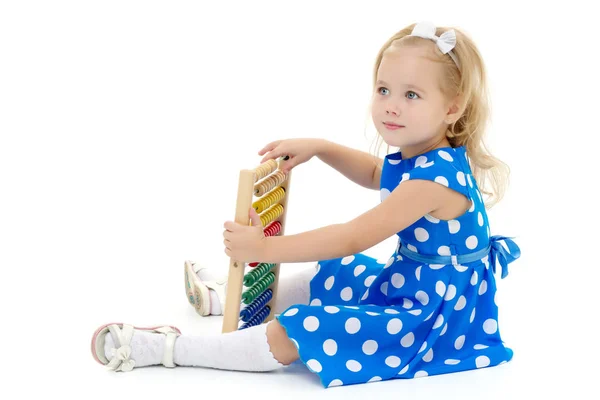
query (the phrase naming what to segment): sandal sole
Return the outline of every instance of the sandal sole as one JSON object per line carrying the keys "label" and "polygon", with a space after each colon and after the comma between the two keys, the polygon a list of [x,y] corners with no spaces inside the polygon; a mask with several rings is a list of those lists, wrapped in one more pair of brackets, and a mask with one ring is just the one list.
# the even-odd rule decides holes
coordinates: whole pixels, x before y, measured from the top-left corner
{"label": "sandal sole", "polygon": [[184,266],[185,285],[186,297],[188,301],[194,308],[197,314],[201,316],[206,316],[210,314],[210,298],[209,289],[198,278],[190,261],[185,261]]}

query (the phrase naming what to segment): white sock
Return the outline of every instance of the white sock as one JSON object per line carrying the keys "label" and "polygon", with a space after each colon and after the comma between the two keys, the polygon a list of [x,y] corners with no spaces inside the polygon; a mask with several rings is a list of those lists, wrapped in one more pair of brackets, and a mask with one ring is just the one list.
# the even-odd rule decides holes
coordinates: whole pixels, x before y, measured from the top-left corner
{"label": "white sock", "polygon": [[[243,371],[270,371],[284,366],[274,358],[267,341],[266,330],[268,324],[266,323],[245,329],[223,334],[211,334],[200,336],[181,335],[176,338],[174,349],[174,364],[181,366],[204,367],[220,369]],[[164,334],[135,330],[130,343],[131,351],[131,357],[135,362],[136,367],[160,365],[163,357],[164,345],[166,338]],[[114,345],[112,337],[108,332],[105,341],[105,356],[110,360],[113,355],[112,349]]]}
{"label": "white sock", "polygon": [[[315,266],[313,266],[300,270],[292,274],[283,276],[279,279],[278,286],[275,314],[279,314],[285,310],[290,306],[296,304],[302,304],[307,305],[310,298],[310,282],[316,273]],[[210,311],[211,315],[222,315],[222,311],[218,295],[213,289],[209,289],[211,303],[211,307]],[[203,269],[196,274],[200,280],[215,280],[215,274],[209,270]]]}

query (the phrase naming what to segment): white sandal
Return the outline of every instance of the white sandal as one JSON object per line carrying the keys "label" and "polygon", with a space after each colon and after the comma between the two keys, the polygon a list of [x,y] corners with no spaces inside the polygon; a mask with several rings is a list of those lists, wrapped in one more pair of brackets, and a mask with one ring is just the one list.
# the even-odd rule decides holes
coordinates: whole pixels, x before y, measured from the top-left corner
{"label": "white sandal", "polygon": [[[135,330],[139,330],[152,331],[158,333],[162,333],[166,335],[165,350],[163,355],[162,364],[166,367],[172,368],[176,366],[173,361],[174,345],[176,337],[182,334],[180,330],[173,326],[141,327],[135,327],[131,325],[120,323],[111,323],[100,326],[94,333],[91,342],[91,349],[94,359],[99,363],[114,371],[129,372],[135,367],[135,361],[130,358],[131,352],[130,342]],[[111,333],[116,349],[114,356],[109,362],[104,351],[105,336]]]}
{"label": "white sandal", "polygon": [[195,309],[198,314],[202,316],[206,316],[210,315],[211,306],[210,289],[215,290],[220,301],[221,310],[225,310],[226,288],[227,279],[226,277],[219,280],[205,281],[200,280],[197,275],[200,270],[207,268],[198,264],[194,261],[186,260],[184,264],[185,287],[187,300]]}

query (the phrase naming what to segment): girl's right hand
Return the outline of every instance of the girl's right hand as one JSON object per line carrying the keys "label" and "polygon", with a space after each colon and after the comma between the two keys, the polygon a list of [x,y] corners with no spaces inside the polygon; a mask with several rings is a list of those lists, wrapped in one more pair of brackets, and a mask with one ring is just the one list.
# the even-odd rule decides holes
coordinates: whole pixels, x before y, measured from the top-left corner
{"label": "girl's right hand", "polygon": [[268,144],[258,152],[258,155],[264,155],[261,164],[269,160],[284,156],[289,156],[289,159],[280,161],[280,169],[286,173],[298,165],[308,161],[320,151],[324,143],[323,139],[300,138],[298,139],[278,140]]}

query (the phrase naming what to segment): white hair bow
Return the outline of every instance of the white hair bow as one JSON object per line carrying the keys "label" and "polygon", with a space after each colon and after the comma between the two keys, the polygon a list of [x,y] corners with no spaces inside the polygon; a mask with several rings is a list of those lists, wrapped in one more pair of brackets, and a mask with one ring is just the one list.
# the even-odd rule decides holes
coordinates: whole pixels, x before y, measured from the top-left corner
{"label": "white hair bow", "polygon": [[456,35],[454,30],[449,30],[445,32],[439,37],[435,35],[436,29],[435,25],[429,22],[420,22],[414,27],[410,36],[416,36],[428,39],[433,40],[443,54],[449,54],[458,67],[459,65],[458,60],[451,50],[456,46]]}

